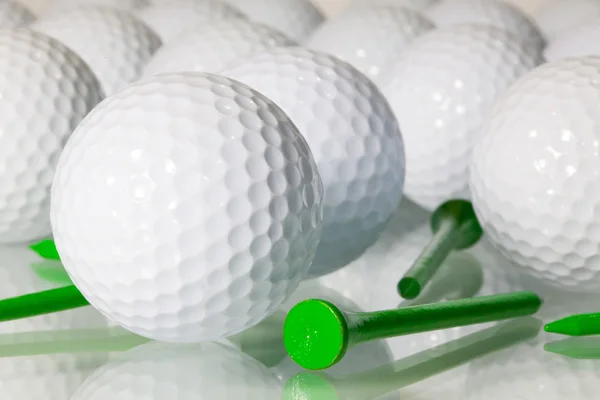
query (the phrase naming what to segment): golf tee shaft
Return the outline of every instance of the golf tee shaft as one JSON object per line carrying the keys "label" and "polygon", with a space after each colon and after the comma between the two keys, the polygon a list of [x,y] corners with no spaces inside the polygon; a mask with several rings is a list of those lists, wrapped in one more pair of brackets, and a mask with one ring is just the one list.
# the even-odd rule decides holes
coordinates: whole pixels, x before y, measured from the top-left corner
{"label": "golf tee shaft", "polygon": [[88,301],[84,297],[81,293],[74,285],[68,286],[6,299],[0,301],[0,322],[8,321],[31,317],[77,308],[89,305]]}
{"label": "golf tee shaft", "polygon": [[366,341],[463,326],[503,320],[518,317],[531,315],[537,312],[541,304],[541,299],[533,292],[517,292],[511,293],[416,306],[370,313],[345,313],[345,318],[348,325],[350,344],[354,345]]}
{"label": "golf tee shaft", "polygon": [[431,240],[421,253],[412,266],[404,275],[399,284],[399,291],[403,298],[408,299],[412,299],[418,296],[423,289],[436,273],[455,246],[457,231],[457,222],[452,220],[446,220],[441,223],[439,228],[433,236]]}

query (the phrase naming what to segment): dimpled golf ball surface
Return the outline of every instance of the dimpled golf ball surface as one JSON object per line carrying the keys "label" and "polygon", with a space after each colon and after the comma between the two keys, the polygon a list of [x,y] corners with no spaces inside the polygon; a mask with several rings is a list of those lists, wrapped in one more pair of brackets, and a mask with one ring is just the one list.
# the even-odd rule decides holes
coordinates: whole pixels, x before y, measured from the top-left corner
{"label": "dimpled golf ball surface", "polygon": [[6,0],[0,2],[0,28],[9,28],[22,26],[32,22],[35,18],[33,14],[23,5],[16,1]]}
{"label": "dimpled golf ball surface", "polygon": [[551,62],[566,58],[596,55],[600,55],[600,24],[596,21],[592,23],[587,23],[576,27],[560,35],[548,45],[544,53],[546,60]]}
{"label": "dimpled golf ball surface", "polygon": [[554,62],[539,67],[515,84],[497,103],[480,139],[474,147],[470,180],[474,206],[482,226],[495,246],[512,261],[522,267],[524,271],[555,285],[574,290],[597,291],[600,287],[600,192],[598,181],[600,161],[596,148],[600,142],[600,113],[595,106],[600,97],[600,57],[585,57]]}
{"label": "dimpled golf ball surface", "polygon": [[306,43],[307,47],[334,55],[349,63],[371,78],[377,83],[380,76],[385,76],[388,69],[392,67],[399,54],[417,37],[435,28],[433,23],[419,13],[402,7],[386,6],[363,7],[352,8],[322,25],[310,38]]}
{"label": "dimpled golf ball surface", "polygon": [[145,67],[144,76],[150,76],[162,73],[187,71],[210,72],[216,72],[225,67],[239,58],[274,47],[291,45],[295,43],[281,33],[269,27],[242,18],[219,20],[200,27],[187,30],[167,45],[163,46],[154,56]]}
{"label": "dimpled golf ball surface", "polygon": [[50,36],[61,42],[81,56],[93,70],[100,81],[106,94],[110,95],[122,88],[131,81],[138,79],[143,67],[153,54],[162,45],[159,37],[148,27],[128,12],[108,7],[89,6],[69,9],[62,12],[49,15],[37,21],[32,25],[33,29]]}
{"label": "dimpled golf ball surface", "polygon": [[515,6],[510,4],[503,0],[442,0],[427,9],[425,15],[429,18],[439,27],[447,27],[467,23],[477,23],[495,26],[513,34],[525,43],[531,44],[536,51],[542,51],[545,46],[545,40],[540,30],[530,18]]}
{"label": "dimpled golf ball surface", "polygon": [[386,5],[390,5],[404,7],[419,11],[425,9],[429,6],[437,2],[439,0],[352,0],[349,4],[356,5],[380,5],[378,4]]}
{"label": "dimpled golf ball surface", "polygon": [[105,6],[128,10],[134,10],[144,8],[152,3],[148,0],[51,0],[47,11],[48,13],[61,12],[69,8],[74,8],[82,6]]}
{"label": "dimpled golf ball surface", "polygon": [[273,49],[242,60],[221,73],[245,83],[259,91],[277,103],[290,117],[305,137],[315,156],[325,188],[323,232],[316,257],[309,272],[310,277],[320,276],[345,266],[375,242],[397,209],[402,196],[404,180],[404,146],[397,122],[385,98],[369,79],[347,63],[326,54],[296,47]]}
{"label": "dimpled golf ball surface", "polygon": [[55,241],[63,262],[74,282],[94,307],[129,330],[152,339],[175,342],[214,340],[237,333],[259,322],[275,310],[293,291],[305,276],[316,251],[322,220],[322,183],[308,146],[289,118],[270,100],[240,83],[212,75],[188,73],[162,75],[139,82],[110,97],[95,109],[75,131],[60,160],[52,198],[52,222]]}
{"label": "dimpled golf ball surface", "polygon": [[237,10],[221,1],[213,0],[174,0],[168,3],[163,3],[148,7],[138,12],[137,16],[155,31],[160,37],[164,45],[169,42],[187,29],[197,27],[201,27],[215,20],[227,18],[242,18],[242,14]]}
{"label": "dimpled golf ball surface", "polygon": [[225,2],[238,9],[250,19],[267,25],[282,32],[292,39],[297,41],[301,41],[307,38],[325,19],[324,14],[309,0],[224,0]]}
{"label": "dimpled golf ball surface", "polygon": [[28,242],[45,237],[51,233],[50,218],[50,189],[56,164],[65,143],[75,128],[85,116],[103,97],[99,82],[84,62],[74,53],[59,43],[45,36],[23,28],[1,30],[0,37],[0,112],[2,116],[0,123],[0,243]]}
{"label": "dimpled golf ball surface", "polygon": [[481,132],[482,126],[497,96],[518,78],[541,62],[541,57],[531,52],[508,33],[495,27],[479,25],[463,25],[434,31],[418,39],[402,53],[392,72],[392,81],[383,88],[401,126],[407,150],[407,170],[405,194],[414,201],[426,209],[433,210],[445,201],[454,198],[469,198],[468,182],[469,168],[469,157],[473,143]]}

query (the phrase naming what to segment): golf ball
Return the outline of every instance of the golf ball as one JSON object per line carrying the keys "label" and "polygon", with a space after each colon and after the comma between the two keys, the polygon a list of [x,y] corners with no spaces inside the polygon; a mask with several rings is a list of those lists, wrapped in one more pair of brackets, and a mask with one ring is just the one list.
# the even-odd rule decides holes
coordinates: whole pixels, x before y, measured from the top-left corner
{"label": "golf ball", "polygon": [[20,2],[11,0],[6,0],[1,2],[0,3],[0,28],[12,28],[22,26],[32,22],[35,18],[33,14],[24,6]]}
{"label": "golf ball", "polygon": [[186,30],[175,39],[160,49],[147,64],[144,71],[146,77],[162,73],[187,71],[208,72],[217,72],[238,59],[273,47],[294,45],[294,42],[283,34],[267,26],[244,19],[238,18],[218,20],[199,27]]}
{"label": "golf ball", "polygon": [[354,7],[347,11],[323,24],[307,41],[305,45],[309,48],[331,54],[347,62],[378,83],[378,79],[385,76],[388,71],[393,65],[400,53],[417,37],[435,28],[433,23],[419,13],[403,7],[385,6],[375,7]]}
{"label": "golf ball", "polygon": [[275,101],[290,117],[304,135],[314,154],[325,187],[323,233],[315,259],[309,273],[310,277],[320,276],[345,266],[359,256],[377,240],[398,207],[402,196],[404,180],[404,147],[397,121],[385,98],[368,78],[347,63],[326,54],[296,47],[273,49],[241,60],[220,73],[249,85]]}
{"label": "golf ball", "polygon": [[542,56],[529,51],[527,46],[514,39],[512,35],[496,27],[473,24],[467,24],[448,28],[441,28],[419,38],[401,54],[391,74],[392,80],[383,88],[401,127],[407,151],[406,195],[424,208],[433,210],[447,200],[455,198],[468,198],[469,157],[473,143],[479,134],[496,97],[500,94],[518,78],[542,62]]}
{"label": "golf ball", "polygon": [[446,27],[469,23],[476,23],[494,26],[513,34],[518,40],[531,45],[534,51],[541,52],[546,45],[544,36],[534,22],[523,12],[515,6],[503,0],[441,0],[426,10],[425,15],[431,19],[438,27]]}
{"label": "golf ball", "polygon": [[60,160],[53,188],[51,217],[55,241],[62,260],[74,283],[93,306],[128,330],[151,339],[174,342],[192,342],[218,339],[232,335],[258,323],[277,309],[304,279],[316,251],[321,231],[323,186],[310,149],[290,119],[270,100],[244,85],[226,78],[200,73],[163,74],[137,82],[108,98],[92,111],[72,135]]}
{"label": "golf ball", "polygon": [[225,3],[229,4],[239,10],[250,19],[267,25],[284,33],[293,40],[302,41],[310,35],[319,25],[325,21],[325,17],[321,11],[309,0],[225,0]]}
{"label": "golf ball", "polygon": [[594,56],[561,60],[540,66],[518,81],[498,101],[481,136],[473,148],[470,183],[474,207],[479,219],[490,240],[502,253],[528,273],[560,287],[581,291],[598,291],[600,287],[600,190],[597,177],[600,165],[597,149],[600,139],[600,133],[596,128],[600,123],[600,115],[595,106],[600,97],[600,58]]}
{"label": "golf ball", "polygon": [[31,27],[35,30],[50,36],[64,44],[85,60],[95,73],[101,83],[106,95],[110,95],[119,90],[132,81],[138,79],[143,67],[153,54],[161,45],[161,41],[153,31],[128,12],[108,7],[87,6],[69,9],[59,13],[54,13],[38,20]]}
{"label": "golf ball", "polygon": [[200,27],[216,20],[227,18],[241,18],[242,14],[222,1],[214,0],[172,0],[171,2],[154,5],[141,10],[136,15],[157,33],[164,44],[169,42],[187,29],[196,27]]}
{"label": "golf ball", "polygon": [[0,114],[2,118],[0,122],[0,243],[14,243],[35,241],[51,234],[50,217],[50,190],[56,165],[65,143],[75,128],[86,115],[104,96],[98,80],[82,59],[60,43],[46,36],[24,28],[8,28],[0,31]]}

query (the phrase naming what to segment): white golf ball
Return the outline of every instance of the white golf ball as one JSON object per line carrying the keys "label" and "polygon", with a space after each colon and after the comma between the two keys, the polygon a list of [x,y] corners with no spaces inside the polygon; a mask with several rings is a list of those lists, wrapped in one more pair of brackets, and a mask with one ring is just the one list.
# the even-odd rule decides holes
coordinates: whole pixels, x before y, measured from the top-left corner
{"label": "white golf ball", "polygon": [[453,26],[468,23],[476,23],[494,26],[505,30],[513,34],[520,40],[534,47],[532,51],[542,52],[546,44],[544,37],[540,30],[532,20],[523,12],[515,6],[503,0],[442,0],[427,9],[425,15],[433,21],[440,28]]}
{"label": "white golf ball", "polygon": [[290,119],[270,100],[244,85],[226,78],[199,73],[161,75],[133,84],[102,102],[79,126],[68,143],[60,160],[53,188],[51,217],[55,241],[63,262],[73,281],[93,306],[128,330],[151,339],[175,342],[190,342],[219,339],[239,332],[258,323],[278,308],[305,277],[315,253],[321,231],[323,187],[310,149]]}
{"label": "white golf ball", "polygon": [[128,12],[108,7],[91,6],[72,8],[59,13],[54,13],[40,19],[33,24],[31,28],[50,36],[64,44],[84,59],[96,74],[101,83],[105,93],[109,95],[121,89],[130,82],[138,79],[143,67],[153,54],[161,45],[161,41],[153,31]]}
{"label": "white golf ball", "polygon": [[389,69],[392,68],[400,53],[417,37],[435,28],[434,24],[419,13],[406,8],[389,6],[379,6],[375,7],[354,7],[323,24],[307,41],[305,45],[309,48],[331,54],[347,62],[378,83],[378,79],[385,76]]}
{"label": "white golf ball", "polygon": [[420,11],[425,9],[431,5],[436,3],[439,0],[351,0],[351,5],[387,5],[405,7],[414,10]]}
{"label": "white golf ball", "polygon": [[347,63],[326,54],[295,47],[273,49],[244,59],[220,73],[249,85],[275,101],[290,117],[305,137],[314,154],[325,187],[323,233],[315,259],[309,273],[310,278],[323,275],[345,266],[375,242],[395,212],[401,199],[404,181],[404,147],[398,124],[385,98],[369,79]]}
{"label": "white golf ball", "polygon": [[14,0],[5,0],[0,3],[0,28],[13,28],[29,24],[34,21],[35,17],[32,12],[18,1]]}
{"label": "white golf ball", "polygon": [[562,34],[568,32],[572,29],[576,29],[580,25],[600,18],[600,2],[596,0],[546,0],[533,17],[548,40],[551,41]]}
{"label": "white golf ball", "polygon": [[528,46],[518,42],[508,33],[496,27],[480,25],[463,25],[454,27],[439,29],[417,39],[400,57],[391,74],[392,80],[383,88],[401,127],[406,146],[407,170],[405,194],[422,207],[433,210],[447,200],[454,198],[468,198],[469,157],[473,143],[481,132],[482,126],[497,96],[518,78],[542,62],[542,57],[528,50]]}
{"label": "white golf ball", "polygon": [[600,114],[594,106],[600,97],[600,57],[585,57],[558,61],[540,66],[513,85],[497,103],[482,134],[473,149],[470,184],[474,206],[480,221],[489,238],[502,253],[528,273],[560,287],[584,291],[598,291],[600,287],[600,187],[597,179],[600,163],[596,147],[600,141],[600,134],[596,128],[600,123]]}
{"label": "white golf ball", "polygon": [[319,25],[325,21],[325,15],[309,0],[224,0],[225,2],[238,9],[250,19],[267,25],[282,32],[295,41],[302,41],[310,35]]}
{"label": "white golf ball", "polygon": [[50,0],[47,10],[43,14],[62,12],[70,8],[94,6],[104,6],[122,9],[125,10],[134,10],[143,8],[151,4],[149,0]]}
{"label": "white golf ball", "polygon": [[545,50],[544,55],[547,61],[551,62],[565,58],[587,56],[600,55],[600,21],[585,24],[575,27],[560,35],[549,44]]}
{"label": "white golf ball", "polygon": [[197,28],[188,29],[160,49],[147,64],[144,70],[145,77],[163,73],[188,71],[207,72],[217,72],[238,59],[273,47],[294,45],[294,42],[283,34],[267,26],[244,19],[237,18],[218,20]]}
{"label": "white golf ball", "polygon": [[82,119],[104,96],[97,79],[81,58],[58,42],[44,35],[23,28],[3,29],[0,33],[0,113],[0,208],[0,243],[31,242],[51,235],[50,217],[50,189],[56,164],[65,142]]}
{"label": "white golf ball", "polygon": [[243,18],[242,14],[237,10],[229,6],[224,2],[217,0],[172,0],[171,2],[154,5],[141,10],[136,15],[157,33],[164,45],[168,43],[187,29],[204,26],[208,23],[221,19],[228,18]]}

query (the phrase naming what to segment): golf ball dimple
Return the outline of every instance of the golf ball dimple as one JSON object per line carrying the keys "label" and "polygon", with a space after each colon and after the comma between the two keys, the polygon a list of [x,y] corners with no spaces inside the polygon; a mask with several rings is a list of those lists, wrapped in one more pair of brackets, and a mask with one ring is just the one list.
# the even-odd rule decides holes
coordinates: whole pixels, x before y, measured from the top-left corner
{"label": "golf ball dimple", "polygon": [[284,33],[293,40],[300,42],[307,38],[319,25],[325,21],[325,15],[309,0],[223,0],[227,3],[239,10],[250,19],[267,25]]}
{"label": "golf ball dimple", "polygon": [[237,10],[222,1],[216,0],[174,0],[170,2],[154,5],[143,9],[137,13],[137,16],[156,32],[165,45],[187,29],[201,27],[209,23],[220,19],[231,18],[243,18],[242,14]]}
{"label": "golf ball dimple", "polygon": [[600,57],[600,24],[596,21],[594,22],[580,25],[560,35],[549,44],[545,50],[544,55],[547,61],[551,62],[566,58],[599,55]]}
{"label": "golf ball dimple", "polygon": [[309,273],[310,277],[320,276],[343,267],[358,257],[375,242],[397,209],[402,196],[404,180],[404,147],[398,124],[386,99],[369,79],[350,65],[330,55],[296,47],[273,49],[241,60],[220,73],[249,85],[275,101],[290,117],[305,137],[314,154],[325,187],[323,233],[315,259]]}
{"label": "golf ball dimple", "polygon": [[61,44],[51,38],[24,28],[11,28],[0,31],[0,113],[1,117],[0,126],[0,243],[18,243],[29,242],[46,237],[51,233],[50,218],[50,189],[56,164],[65,143],[75,128],[86,115],[103,97],[99,82],[81,58]]}
{"label": "golf ball dimple", "polygon": [[75,131],[60,160],[53,190],[51,215],[54,238],[62,260],[73,281],[93,306],[128,330],[151,339],[174,342],[192,342],[218,339],[232,335],[258,323],[278,308],[305,277],[315,253],[321,232],[323,187],[313,156],[304,139],[284,112],[268,99],[241,83],[213,75],[198,73],[160,75],[135,83],[107,99],[94,109]]}
{"label": "golf ball dimple", "polygon": [[401,127],[407,151],[406,195],[424,208],[433,210],[447,200],[454,198],[468,198],[469,157],[473,143],[480,133],[485,120],[496,98],[517,79],[542,62],[542,56],[529,51],[527,46],[514,39],[512,35],[496,27],[473,24],[438,29],[419,38],[401,54],[391,74],[392,80],[383,88]]}
{"label": "golf ball dimple", "polygon": [[144,71],[145,77],[163,73],[188,71],[207,72],[217,72],[242,57],[274,47],[294,45],[294,42],[283,34],[267,26],[244,19],[237,18],[218,20],[197,28],[193,28],[185,31],[174,40],[160,49],[147,64]]}
{"label": "golf ball dimple", "polygon": [[161,42],[157,35],[148,27],[129,13],[125,11],[107,7],[89,6],[69,9],[59,13],[49,15],[38,20],[32,25],[32,29],[50,36],[64,44],[85,60],[95,73],[100,81],[106,94],[110,95],[119,90],[132,81],[138,79],[146,63],[157,49],[161,46]]}
{"label": "golf ball dimple", "polygon": [[15,0],[5,0],[0,3],[0,28],[16,28],[31,23],[35,18],[32,12],[19,2]]}
{"label": "golf ball dimple", "polygon": [[393,65],[400,53],[417,37],[435,28],[434,24],[418,12],[400,7],[388,6],[374,6],[370,7],[355,7],[324,23],[306,42],[306,47],[331,54],[349,63],[376,82],[381,77],[385,77],[387,72]]}
{"label": "golf ball dimple", "polygon": [[529,274],[564,288],[581,291],[598,291],[600,287],[600,191],[599,180],[600,162],[598,154],[600,115],[595,106],[600,99],[600,58],[591,56],[558,61],[540,66],[513,85],[498,101],[481,136],[473,149],[470,184],[474,206],[479,219],[491,242],[506,256]]}
{"label": "golf ball dimple", "polygon": [[453,26],[468,23],[476,23],[494,26],[504,30],[514,35],[520,40],[532,46],[533,51],[541,52],[544,48],[546,44],[544,36],[534,22],[523,12],[515,6],[503,0],[442,0],[427,9],[425,15],[433,21],[440,28]]}

